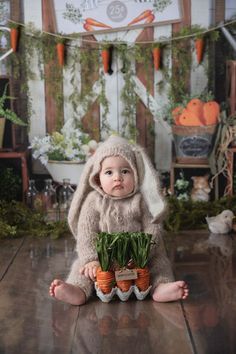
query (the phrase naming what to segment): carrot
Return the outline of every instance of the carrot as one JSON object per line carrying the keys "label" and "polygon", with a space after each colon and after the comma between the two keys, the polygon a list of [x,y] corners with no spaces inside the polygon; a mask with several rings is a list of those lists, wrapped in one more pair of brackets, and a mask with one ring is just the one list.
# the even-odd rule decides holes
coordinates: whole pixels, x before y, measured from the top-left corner
{"label": "carrot", "polygon": [[152,14],[152,10],[147,10],[143,12],[138,16],[131,21],[128,25],[129,26],[133,25],[147,18]]}
{"label": "carrot", "polygon": [[154,67],[156,71],[159,70],[161,62],[161,48],[159,47],[154,47],[152,50],[153,57],[154,63]]}
{"label": "carrot", "polygon": [[103,270],[99,267],[97,270],[96,277],[97,283],[100,290],[105,294],[107,294],[111,292],[115,279],[114,272],[110,271],[101,271]]}
{"label": "carrot", "polygon": [[194,98],[189,101],[186,107],[187,109],[188,110],[194,113],[204,125],[203,114],[203,107],[204,103],[199,99],[198,98]]}
{"label": "carrot", "polygon": [[215,101],[208,101],[210,102],[206,102],[203,106],[203,114],[205,125],[213,125],[218,123],[218,119],[220,111],[220,107],[218,103]]}
{"label": "carrot", "polygon": [[86,31],[94,31],[94,28],[90,25],[88,23],[84,23],[83,26]]}
{"label": "carrot", "polygon": [[154,14],[151,14],[151,15],[147,17],[146,21],[143,23],[152,23],[153,22],[155,18]]}
{"label": "carrot", "polygon": [[62,66],[64,65],[64,59],[65,47],[64,43],[57,43],[56,48],[57,50],[57,54],[59,65]]}
{"label": "carrot", "polygon": [[10,33],[10,39],[11,47],[15,53],[17,50],[18,40],[19,30],[16,28],[11,28]]}
{"label": "carrot", "polygon": [[100,319],[99,320],[98,325],[99,331],[102,336],[106,336],[111,332],[112,328],[112,317],[107,315],[105,316]]}
{"label": "carrot", "polygon": [[149,287],[150,281],[150,273],[148,269],[149,268],[137,268],[137,274],[138,278],[136,279],[135,280],[135,284],[138,288],[141,291],[145,291]]}
{"label": "carrot", "polygon": [[197,38],[195,41],[195,47],[196,51],[197,59],[198,64],[200,64],[203,58],[203,56],[204,42],[203,38]]}
{"label": "carrot", "polygon": [[129,291],[130,288],[133,282],[131,281],[133,280],[122,280],[115,282],[117,283],[117,287],[123,292],[125,292]]}
{"label": "carrot", "polygon": [[108,73],[109,68],[110,54],[109,49],[103,49],[101,53],[102,57],[102,60],[104,69],[104,73]]}
{"label": "carrot", "polygon": [[196,114],[190,111],[186,108],[184,108],[180,116],[179,117],[179,125],[188,126],[202,126],[203,124],[197,116]]}
{"label": "carrot", "polygon": [[91,25],[96,27],[100,27],[104,28],[111,29],[112,27],[105,24],[96,20],[91,18],[87,18],[85,21],[86,24]]}

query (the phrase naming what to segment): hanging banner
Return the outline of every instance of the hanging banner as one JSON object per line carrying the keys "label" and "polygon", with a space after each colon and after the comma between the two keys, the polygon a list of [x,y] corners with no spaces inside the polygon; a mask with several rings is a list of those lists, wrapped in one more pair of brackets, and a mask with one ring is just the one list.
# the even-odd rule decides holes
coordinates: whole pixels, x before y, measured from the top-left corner
{"label": "hanging banner", "polygon": [[181,1],[175,0],[91,0],[58,0],[54,2],[58,28],[59,32],[67,34],[72,33],[77,33],[88,34],[99,31],[106,31],[110,32],[122,29],[127,29],[143,27],[153,25],[162,25],[165,23],[181,22],[182,10]]}

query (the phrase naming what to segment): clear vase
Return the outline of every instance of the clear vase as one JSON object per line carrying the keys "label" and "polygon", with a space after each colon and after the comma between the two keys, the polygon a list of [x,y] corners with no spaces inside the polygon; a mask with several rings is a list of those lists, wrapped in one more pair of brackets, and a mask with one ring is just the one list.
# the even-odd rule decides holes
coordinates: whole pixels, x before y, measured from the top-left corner
{"label": "clear vase", "polygon": [[59,192],[59,216],[60,220],[66,220],[70,206],[72,198],[74,193],[74,189],[72,187],[70,183],[70,179],[63,179],[63,184],[60,189]]}

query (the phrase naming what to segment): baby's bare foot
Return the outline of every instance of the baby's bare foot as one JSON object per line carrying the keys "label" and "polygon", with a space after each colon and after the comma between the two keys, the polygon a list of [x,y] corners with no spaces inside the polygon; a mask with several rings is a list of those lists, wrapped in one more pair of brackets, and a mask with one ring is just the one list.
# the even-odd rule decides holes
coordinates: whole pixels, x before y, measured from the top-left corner
{"label": "baby's bare foot", "polygon": [[70,284],[58,279],[55,279],[51,284],[49,288],[49,294],[59,300],[68,303],[72,305],[81,305],[85,303],[86,299],[85,292],[77,286],[72,285],[74,284]]}
{"label": "baby's bare foot", "polygon": [[187,284],[183,281],[175,281],[177,282],[163,283],[159,284],[154,291],[153,296],[153,300],[159,302],[165,302],[174,301],[182,299],[186,299],[188,297],[189,291]]}

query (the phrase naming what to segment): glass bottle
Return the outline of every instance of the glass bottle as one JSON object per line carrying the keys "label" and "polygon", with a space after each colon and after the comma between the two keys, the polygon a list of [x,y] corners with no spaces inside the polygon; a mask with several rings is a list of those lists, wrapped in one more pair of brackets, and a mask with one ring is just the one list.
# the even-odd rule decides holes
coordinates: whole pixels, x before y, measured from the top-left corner
{"label": "glass bottle", "polygon": [[66,220],[70,206],[72,198],[74,191],[70,183],[70,179],[63,179],[63,184],[59,191],[59,208],[60,220]]}
{"label": "glass bottle", "polygon": [[46,221],[57,221],[58,219],[58,207],[56,191],[53,186],[52,183],[52,179],[46,179],[45,182],[45,186],[43,190],[41,195],[42,199],[42,205],[45,218]]}
{"label": "glass bottle", "polygon": [[33,210],[37,209],[37,202],[39,198],[39,193],[37,189],[36,188],[35,184],[35,180],[31,179],[29,181],[29,185],[28,189],[26,193],[26,203],[29,208]]}

